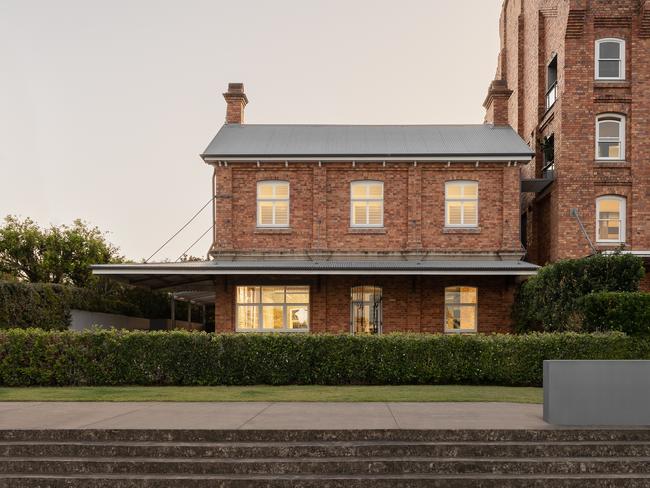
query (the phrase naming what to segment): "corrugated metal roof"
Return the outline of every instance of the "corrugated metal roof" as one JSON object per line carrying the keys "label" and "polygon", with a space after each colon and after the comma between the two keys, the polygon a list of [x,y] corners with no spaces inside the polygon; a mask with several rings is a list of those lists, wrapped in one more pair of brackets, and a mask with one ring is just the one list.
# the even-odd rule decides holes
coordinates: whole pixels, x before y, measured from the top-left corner
{"label": "corrugated metal roof", "polygon": [[356,156],[360,157],[445,156],[533,156],[531,149],[510,126],[495,126],[488,124],[464,125],[277,125],[255,124],[224,124],[201,156],[214,158],[243,157],[280,157],[316,156],[327,157]]}

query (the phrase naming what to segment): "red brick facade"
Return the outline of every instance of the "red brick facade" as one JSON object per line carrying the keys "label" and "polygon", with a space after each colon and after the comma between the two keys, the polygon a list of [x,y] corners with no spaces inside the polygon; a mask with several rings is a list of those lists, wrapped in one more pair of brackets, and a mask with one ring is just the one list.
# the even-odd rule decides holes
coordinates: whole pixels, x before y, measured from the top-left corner
{"label": "red brick facade", "polygon": [[[500,21],[501,51],[498,58],[496,78],[512,92],[508,100],[508,122],[536,152],[534,163],[522,168],[522,178],[543,178],[542,139],[554,135],[555,180],[543,192],[524,194],[522,211],[527,214],[527,260],[541,264],[563,258],[585,256],[593,252],[570,210],[576,208],[589,236],[599,251],[614,247],[596,243],[596,198],[603,195],[618,195],[626,198],[626,249],[638,251],[650,251],[650,92],[650,0],[505,0]],[[621,161],[596,161],[596,117],[604,112],[625,115],[625,154]],[[596,81],[595,76],[595,42],[604,38],[617,38],[625,40],[625,79],[620,81]],[[547,66],[557,56],[557,100],[550,108],[546,108]],[[493,121],[494,111],[487,107],[486,120]]]}

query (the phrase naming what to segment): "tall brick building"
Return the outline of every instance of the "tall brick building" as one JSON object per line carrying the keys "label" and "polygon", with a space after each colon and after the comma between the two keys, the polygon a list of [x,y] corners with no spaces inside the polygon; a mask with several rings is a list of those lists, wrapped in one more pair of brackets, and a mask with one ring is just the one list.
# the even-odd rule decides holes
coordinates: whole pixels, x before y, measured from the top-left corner
{"label": "tall brick building", "polygon": [[[504,0],[499,27],[501,43],[495,79],[489,88],[485,103],[487,123],[509,123],[534,150],[533,163],[522,168],[522,194],[521,199],[522,239],[527,249],[527,259],[539,264],[564,258],[582,256],[623,247],[648,259],[650,253],[650,0]],[[643,286],[650,288],[650,277]]]}
{"label": "tall brick building", "polygon": [[511,127],[499,123],[456,126],[253,125],[244,123],[244,112],[248,99],[241,84],[232,83],[226,93],[226,122],[201,156],[214,168],[214,238],[209,261],[187,263],[96,266],[95,273],[112,275],[151,288],[191,291],[215,301],[215,322],[217,332],[294,332],[383,333],[399,331],[454,333],[471,332],[505,332],[510,330],[510,310],[517,281],[535,273],[538,266],[522,261],[519,221],[520,167],[529,163],[533,152]]}

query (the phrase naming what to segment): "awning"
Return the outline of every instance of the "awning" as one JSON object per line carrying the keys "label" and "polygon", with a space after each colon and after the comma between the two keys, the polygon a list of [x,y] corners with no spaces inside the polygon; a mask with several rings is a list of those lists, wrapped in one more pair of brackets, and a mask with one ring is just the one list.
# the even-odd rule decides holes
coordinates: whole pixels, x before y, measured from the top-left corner
{"label": "awning", "polygon": [[135,285],[153,288],[169,288],[185,285],[190,289],[202,289],[211,283],[211,277],[222,276],[304,276],[341,275],[448,276],[468,275],[475,276],[530,276],[536,274],[539,266],[524,261],[514,260],[488,260],[466,259],[434,260],[383,260],[379,259],[357,260],[329,260],[287,259],[285,260],[220,260],[171,263],[92,265],[93,274],[109,277]]}

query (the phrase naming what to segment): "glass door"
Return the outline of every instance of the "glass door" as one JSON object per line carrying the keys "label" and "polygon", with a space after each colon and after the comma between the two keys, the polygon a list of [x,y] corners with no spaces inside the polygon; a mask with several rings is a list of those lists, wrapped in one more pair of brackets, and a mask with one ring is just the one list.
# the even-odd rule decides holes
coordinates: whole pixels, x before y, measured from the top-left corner
{"label": "glass door", "polygon": [[382,288],[375,286],[356,286],[351,289],[351,334],[377,334],[381,333],[382,327]]}

